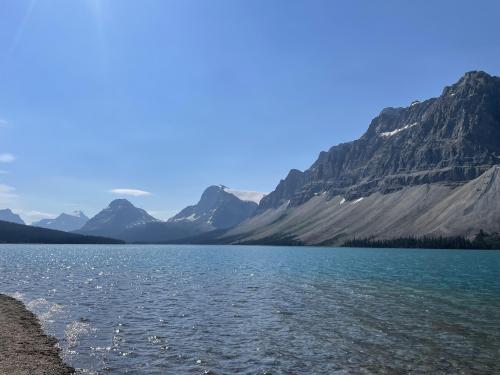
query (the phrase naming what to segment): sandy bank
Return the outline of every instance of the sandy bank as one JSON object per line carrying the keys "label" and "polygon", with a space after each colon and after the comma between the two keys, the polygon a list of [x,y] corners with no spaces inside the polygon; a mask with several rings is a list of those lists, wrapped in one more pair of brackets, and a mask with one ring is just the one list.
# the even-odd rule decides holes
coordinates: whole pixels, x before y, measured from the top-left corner
{"label": "sandy bank", "polygon": [[11,297],[0,294],[0,374],[43,374],[48,375],[71,374],[75,371],[70,367],[65,365],[59,356],[59,351],[55,346],[57,341],[53,338],[48,336],[44,333],[36,316],[25,307],[23,303]]}

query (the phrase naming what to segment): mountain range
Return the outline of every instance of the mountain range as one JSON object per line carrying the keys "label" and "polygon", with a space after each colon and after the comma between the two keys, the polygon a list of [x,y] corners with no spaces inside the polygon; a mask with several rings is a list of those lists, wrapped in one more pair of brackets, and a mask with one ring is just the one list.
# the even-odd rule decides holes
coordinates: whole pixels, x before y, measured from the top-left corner
{"label": "mountain range", "polygon": [[14,214],[10,209],[1,209],[0,212],[0,220],[3,221],[19,224],[26,224],[18,214]]}
{"label": "mountain range", "polygon": [[236,243],[280,243],[337,245],[355,237],[381,239],[404,237],[441,236],[472,236],[480,231],[500,232],[500,79],[479,71],[473,71],[465,74],[458,82],[444,89],[441,96],[420,102],[415,100],[406,108],[385,108],[370,124],[367,131],[360,139],[332,147],[328,152],[322,152],[310,168],[304,171],[292,170],[260,204],[256,215],[241,225],[225,233],[218,241]]}
{"label": "mountain range", "polygon": [[145,211],[132,205],[129,201],[123,199],[115,200],[104,210],[88,221],[86,225],[77,232],[81,234],[101,235],[124,240],[128,242],[157,243],[175,242],[212,231],[225,230],[236,226],[253,215],[264,194],[255,192],[235,190],[222,185],[208,187],[203,193],[198,203],[187,207],[165,222],[154,218]]}
{"label": "mountain range", "polygon": [[125,232],[132,229],[137,226],[141,226],[147,223],[159,222],[159,220],[151,216],[144,210],[136,207],[126,199],[116,199],[109,204],[109,206],[104,209],[85,223],[85,225],[76,232],[80,234],[118,238],[122,237]]}
{"label": "mountain range", "polygon": [[82,211],[76,211],[70,214],[63,213],[53,219],[43,219],[39,221],[32,223],[33,226],[69,232],[79,230],[86,224],[89,219]]}
{"label": "mountain range", "polygon": [[[439,97],[410,103],[407,107],[385,108],[371,121],[366,132],[357,140],[337,145],[321,153],[311,167],[303,171],[292,169],[270,194],[230,189],[222,185],[207,187],[197,204],[187,207],[166,221],[161,221],[124,199],[115,200],[106,208],[89,220],[81,214],[77,223],[62,215],[55,219],[36,223],[85,235],[104,236],[137,243],[208,243],[338,245],[357,239],[383,240],[414,237],[472,237],[480,232],[500,233],[500,79],[479,70],[467,73],[454,84],[445,88]],[[11,211],[2,210],[1,214],[14,220]]]}

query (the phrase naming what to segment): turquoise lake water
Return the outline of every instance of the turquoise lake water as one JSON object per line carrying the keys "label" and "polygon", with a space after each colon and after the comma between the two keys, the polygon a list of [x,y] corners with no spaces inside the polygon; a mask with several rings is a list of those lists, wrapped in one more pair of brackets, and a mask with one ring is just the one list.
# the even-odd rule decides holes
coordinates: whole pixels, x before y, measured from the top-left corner
{"label": "turquoise lake water", "polygon": [[46,331],[58,337],[65,360],[83,373],[122,374],[351,374],[500,374],[500,251],[416,250],[245,246],[150,246],[0,245],[0,292],[22,299],[40,318]]}

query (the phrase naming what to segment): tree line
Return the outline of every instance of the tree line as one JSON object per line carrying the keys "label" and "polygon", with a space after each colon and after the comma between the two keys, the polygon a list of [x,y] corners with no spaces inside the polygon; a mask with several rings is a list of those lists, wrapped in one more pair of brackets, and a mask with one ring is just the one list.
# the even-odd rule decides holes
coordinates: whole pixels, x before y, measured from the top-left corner
{"label": "tree line", "polygon": [[382,248],[415,248],[438,249],[500,249],[500,234],[496,233],[490,234],[482,230],[475,235],[473,239],[460,236],[447,237],[439,236],[408,237],[389,239],[364,238],[360,239],[356,238],[350,239],[344,242],[343,247],[359,247]]}

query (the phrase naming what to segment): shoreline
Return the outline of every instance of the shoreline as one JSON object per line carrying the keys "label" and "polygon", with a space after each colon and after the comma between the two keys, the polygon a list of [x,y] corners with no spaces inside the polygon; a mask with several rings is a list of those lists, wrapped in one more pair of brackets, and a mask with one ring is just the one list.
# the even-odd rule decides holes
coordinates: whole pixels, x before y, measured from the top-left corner
{"label": "shoreline", "polygon": [[56,347],[57,341],[54,337],[49,336],[45,334],[38,319],[35,314],[28,310],[22,302],[12,297],[0,293],[0,374],[42,374],[61,375],[72,374],[76,371],[71,367],[65,364],[60,356],[60,349]]}

